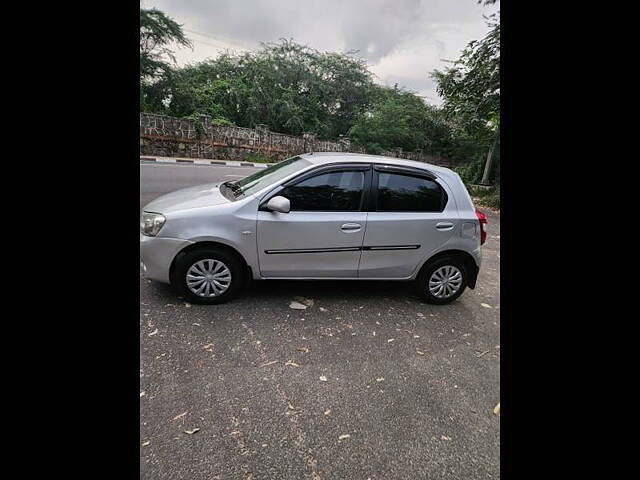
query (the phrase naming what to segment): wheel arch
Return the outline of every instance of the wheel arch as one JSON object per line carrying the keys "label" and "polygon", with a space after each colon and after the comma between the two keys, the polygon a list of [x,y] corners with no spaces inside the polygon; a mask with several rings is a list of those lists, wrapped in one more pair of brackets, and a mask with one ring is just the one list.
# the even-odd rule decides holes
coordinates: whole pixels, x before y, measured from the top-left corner
{"label": "wheel arch", "polygon": [[215,241],[207,240],[203,240],[188,245],[175,254],[170,266],[169,273],[170,280],[173,284],[173,279],[175,271],[176,261],[182,255],[195,250],[207,248],[214,248],[226,251],[228,253],[236,257],[247,270],[250,278],[252,273],[251,268],[242,254],[235,248],[227,244]]}
{"label": "wheel arch", "polygon": [[464,263],[467,272],[469,276],[468,283],[468,288],[474,289],[476,284],[479,269],[472,255],[465,251],[455,249],[451,249],[438,252],[424,261],[418,272],[418,275],[433,262],[444,257],[455,257],[461,259]]}

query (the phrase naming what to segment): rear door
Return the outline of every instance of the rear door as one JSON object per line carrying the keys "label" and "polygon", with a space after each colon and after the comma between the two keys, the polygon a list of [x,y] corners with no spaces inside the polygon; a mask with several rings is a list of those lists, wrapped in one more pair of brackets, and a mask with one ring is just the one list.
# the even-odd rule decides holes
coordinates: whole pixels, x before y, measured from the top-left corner
{"label": "rear door", "polygon": [[321,277],[356,278],[366,223],[367,213],[363,211],[365,192],[370,183],[372,167],[368,164],[354,164],[329,167],[323,167],[285,184],[282,188],[270,193],[261,201],[262,206],[272,197],[278,195],[290,199],[292,210],[288,213],[266,211],[261,208],[258,212],[257,240],[260,269],[262,277]]}
{"label": "rear door", "polygon": [[448,187],[428,172],[417,169],[383,165],[376,165],[373,171],[372,186],[372,196],[359,271],[359,278],[405,278],[410,276],[425,257],[448,241],[457,229],[458,220],[454,200],[449,198]]}

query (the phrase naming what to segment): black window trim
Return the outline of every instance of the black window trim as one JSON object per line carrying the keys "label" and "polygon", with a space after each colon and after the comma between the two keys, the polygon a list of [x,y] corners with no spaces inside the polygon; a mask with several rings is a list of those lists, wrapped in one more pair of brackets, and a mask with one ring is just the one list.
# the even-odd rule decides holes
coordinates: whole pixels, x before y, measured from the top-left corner
{"label": "black window trim", "polygon": [[[367,211],[390,213],[442,213],[448,202],[448,195],[445,188],[442,186],[435,175],[429,171],[416,168],[392,165],[375,164],[373,168],[372,182],[371,184],[369,202]],[[401,175],[419,178],[425,178],[433,181],[440,188],[441,194],[441,203],[439,211],[391,210],[378,210],[378,195],[379,173],[393,173]]]}
{"label": "black window trim", "polygon": [[372,164],[368,163],[334,163],[336,164],[322,165],[301,173],[285,182],[277,187],[264,197],[259,206],[258,211],[270,211],[265,207],[270,199],[280,194],[285,188],[289,187],[313,177],[329,173],[344,171],[364,171],[363,192],[360,201],[360,205],[358,209],[354,210],[305,210],[300,212],[311,213],[338,213],[342,212],[346,213],[363,212],[369,211],[365,207],[370,204],[372,183]]}

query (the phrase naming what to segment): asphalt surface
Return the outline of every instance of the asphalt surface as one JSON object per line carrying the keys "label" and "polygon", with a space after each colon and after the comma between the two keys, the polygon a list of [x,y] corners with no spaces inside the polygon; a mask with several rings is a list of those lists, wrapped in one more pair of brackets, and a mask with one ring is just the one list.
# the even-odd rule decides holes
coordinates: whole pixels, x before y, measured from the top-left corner
{"label": "asphalt surface", "polygon": [[[229,303],[215,306],[188,305],[169,286],[140,278],[140,471],[142,479],[412,479],[499,479],[500,417],[493,412],[500,395],[500,311],[499,276],[500,216],[489,212],[489,238],[483,249],[483,262],[476,290],[467,290],[456,302],[445,306],[424,305],[411,294],[411,284],[399,282],[293,281],[254,282],[242,296]],[[181,187],[248,176],[255,168],[140,164],[140,208],[155,197]],[[297,296],[314,302],[305,310],[293,310],[288,306]]]}

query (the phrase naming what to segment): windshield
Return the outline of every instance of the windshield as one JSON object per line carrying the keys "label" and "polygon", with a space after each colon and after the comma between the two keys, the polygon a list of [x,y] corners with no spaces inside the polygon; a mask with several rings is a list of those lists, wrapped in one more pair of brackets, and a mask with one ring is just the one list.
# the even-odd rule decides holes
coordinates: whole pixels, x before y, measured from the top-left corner
{"label": "windshield", "polygon": [[283,161],[259,171],[240,180],[233,182],[233,192],[236,199],[242,197],[252,194],[281,180],[288,176],[309,166],[312,163],[297,156]]}

